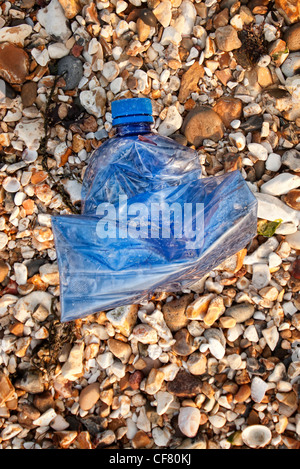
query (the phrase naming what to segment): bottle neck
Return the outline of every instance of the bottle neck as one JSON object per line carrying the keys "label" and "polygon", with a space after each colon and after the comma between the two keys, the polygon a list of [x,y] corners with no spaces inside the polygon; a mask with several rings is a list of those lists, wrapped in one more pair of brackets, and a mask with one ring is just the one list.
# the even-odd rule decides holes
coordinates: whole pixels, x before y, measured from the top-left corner
{"label": "bottle neck", "polygon": [[147,122],[148,123],[134,123],[124,124],[116,126],[116,134],[117,136],[121,136],[139,134],[150,133],[152,124]]}

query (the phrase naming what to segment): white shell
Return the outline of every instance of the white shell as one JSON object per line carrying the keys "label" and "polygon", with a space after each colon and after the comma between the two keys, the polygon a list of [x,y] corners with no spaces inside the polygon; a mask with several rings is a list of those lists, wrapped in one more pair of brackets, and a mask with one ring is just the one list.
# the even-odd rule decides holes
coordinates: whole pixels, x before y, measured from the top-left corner
{"label": "white shell", "polygon": [[22,158],[25,162],[30,163],[36,161],[38,154],[36,150],[34,150],[26,148],[23,152],[22,154]]}
{"label": "white shell", "polygon": [[12,193],[18,192],[18,191],[20,188],[20,182],[15,177],[11,177],[9,176],[4,179],[3,184],[2,184],[5,191]]}
{"label": "white shell", "polygon": [[253,425],[245,428],[242,432],[242,439],[244,443],[248,446],[252,448],[261,448],[265,446],[270,442],[272,438],[272,434],[269,428],[263,425]]}

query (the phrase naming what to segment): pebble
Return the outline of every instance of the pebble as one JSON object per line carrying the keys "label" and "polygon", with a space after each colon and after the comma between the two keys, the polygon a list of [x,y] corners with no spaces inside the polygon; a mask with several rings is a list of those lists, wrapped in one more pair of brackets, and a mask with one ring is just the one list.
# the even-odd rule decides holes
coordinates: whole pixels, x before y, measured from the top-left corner
{"label": "pebble", "polygon": [[300,54],[299,52],[295,52],[290,54],[289,55],[282,65],[281,69],[283,73],[286,77],[291,77],[297,73],[297,71],[300,67]]}
{"label": "pebble", "polygon": [[186,137],[188,141],[196,147],[200,146],[204,139],[208,139],[212,140],[216,142],[222,138],[224,133],[224,125],[220,117],[214,110],[209,107],[205,106],[199,106],[190,111],[184,119],[182,127],[182,131]]}
{"label": "pebble", "polygon": [[79,398],[79,404],[81,409],[85,411],[89,411],[98,401],[100,397],[100,384],[97,382],[88,385],[81,390]]}
{"label": "pebble", "polygon": [[0,44],[0,76],[10,84],[23,84],[26,78],[29,73],[29,59],[28,55],[25,50],[11,43],[7,42]]}
{"label": "pebble", "polygon": [[262,161],[266,161],[268,157],[268,152],[266,148],[261,144],[257,143],[248,143],[248,147],[250,154],[256,157],[260,160]]}
{"label": "pebble", "polygon": [[106,96],[105,90],[100,86],[90,90],[85,90],[81,92],[79,97],[81,105],[83,106],[88,113],[98,118],[102,117],[105,112]]}
{"label": "pebble", "polygon": [[255,195],[258,201],[258,211],[257,213],[259,218],[264,219],[271,221],[282,219],[283,222],[295,222],[298,227],[299,222],[297,212],[289,207],[276,197],[268,194],[256,193]]}
{"label": "pebble", "polygon": [[187,398],[195,396],[201,392],[202,384],[200,380],[189,373],[185,371],[178,371],[175,377],[172,381],[168,381],[167,386],[167,390],[172,394],[178,397],[185,397]]}
{"label": "pebble", "polygon": [[283,153],[282,158],[282,164],[283,164],[293,171],[298,172],[300,171],[300,152],[294,148]]}
{"label": "pebble", "polygon": [[6,42],[8,42],[12,44],[20,45],[24,46],[24,41],[32,32],[32,28],[33,27],[28,24],[23,24],[18,26],[2,27],[0,30],[0,41],[1,43]]}
{"label": "pebble", "polygon": [[286,240],[292,249],[300,249],[300,231],[296,231],[295,233],[290,234],[286,236]]}
{"label": "pebble", "polygon": [[246,321],[252,317],[255,311],[255,309],[253,305],[249,303],[241,303],[230,307],[226,309],[225,315],[231,317],[235,319],[236,323],[242,323]]}
{"label": "pebble", "polygon": [[69,55],[62,58],[58,61],[57,68],[58,75],[62,76],[67,84],[62,89],[68,90],[72,90],[77,87],[83,75],[83,66],[81,60],[71,55]]}
{"label": "pebble", "polygon": [[193,294],[187,294],[189,295],[184,295],[177,299],[177,298],[169,302],[164,304],[162,310],[164,317],[164,319],[167,325],[172,332],[176,332],[181,329],[187,326],[189,322],[189,320],[185,314],[186,309],[189,303],[191,303],[193,299]]}
{"label": "pebble", "polygon": [[276,153],[270,153],[267,158],[265,166],[267,170],[274,172],[276,172],[280,170],[282,164],[280,155]]}
{"label": "pebble", "polygon": [[289,173],[282,173],[277,176],[266,182],[261,186],[261,192],[269,194],[275,196],[279,196],[287,193],[292,189],[297,189],[300,185],[300,177],[296,175]]}
{"label": "pebble", "polygon": [[67,20],[65,16],[64,11],[58,0],[51,0],[51,2],[44,8],[38,10],[37,14],[37,18],[39,22],[45,29],[48,35],[54,37],[56,40],[65,42],[71,35],[71,31],[68,26]]}
{"label": "pebble", "polygon": [[35,102],[37,95],[37,85],[34,81],[29,81],[24,83],[22,87],[21,94],[22,103],[25,109],[26,108],[32,106]]}
{"label": "pebble", "polygon": [[65,45],[64,43],[57,42],[55,43],[49,44],[48,48],[48,52],[50,59],[59,59],[64,57],[68,55],[70,51],[69,50]]}
{"label": "pebble", "polygon": [[291,52],[300,50],[300,24],[298,23],[295,24],[288,28],[285,34],[285,38],[286,44],[288,48]]}
{"label": "pebble", "polygon": [[251,383],[251,397],[254,402],[260,403],[263,399],[268,388],[268,384],[258,376],[254,376]]}
{"label": "pebble", "polygon": [[220,50],[228,52],[238,49],[242,46],[242,44],[239,38],[236,30],[233,26],[229,25],[228,25],[221,27],[217,28],[216,33],[215,31],[217,45]]}
{"label": "pebble", "polygon": [[259,290],[265,287],[269,284],[271,279],[270,270],[268,265],[264,263],[257,263],[252,265],[252,283],[254,287],[255,288]]}
{"label": "pebble", "polygon": [[154,14],[156,18],[164,28],[167,28],[170,24],[172,17],[172,5],[171,1],[165,0],[161,2],[153,9],[153,14]]}
{"label": "pebble", "polygon": [[284,202],[289,206],[295,210],[300,210],[300,190],[298,189],[292,189],[286,194],[284,198]]}
{"label": "pebble", "polygon": [[213,109],[221,118],[225,126],[228,128],[232,127],[233,122],[238,121],[242,116],[242,111],[243,105],[241,99],[235,98],[228,96],[223,96],[218,99]]}
{"label": "pebble", "polygon": [[181,128],[182,122],[183,121],[182,117],[175,106],[170,106],[168,109],[166,117],[163,121],[158,128],[158,133],[163,136],[167,137],[171,135]]}
{"label": "pebble", "polygon": [[192,407],[182,407],[179,412],[178,419],[178,425],[181,432],[185,435],[191,438],[195,437],[198,431],[200,423],[200,412],[198,408]]}
{"label": "pebble", "polygon": [[262,330],[262,334],[265,339],[267,343],[267,344],[272,351],[276,348],[279,338],[279,334],[278,330],[276,326],[273,326]]}
{"label": "pebble", "polygon": [[178,100],[181,104],[185,102],[192,92],[196,92],[199,90],[198,85],[199,80],[204,76],[204,69],[202,65],[196,60],[193,65],[190,66],[186,72],[182,75],[180,84],[180,88],[178,96]]}

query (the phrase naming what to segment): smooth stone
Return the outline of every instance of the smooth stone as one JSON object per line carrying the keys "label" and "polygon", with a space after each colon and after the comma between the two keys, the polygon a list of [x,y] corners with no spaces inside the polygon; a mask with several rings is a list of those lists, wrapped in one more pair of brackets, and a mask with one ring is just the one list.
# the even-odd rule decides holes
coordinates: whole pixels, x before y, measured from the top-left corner
{"label": "smooth stone", "polygon": [[194,375],[201,375],[205,373],[207,368],[207,359],[205,355],[200,353],[196,353],[191,354],[186,362],[189,372]]}
{"label": "smooth stone", "polygon": [[282,163],[281,161],[281,157],[279,154],[275,153],[270,153],[266,161],[265,168],[270,171],[275,172],[279,171],[280,168]]}
{"label": "smooth stone", "polygon": [[4,261],[0,259],[0,283],[2,283],[5,279],[7,276],[9,272],[9,268],[5,261]]}
{"label": "smooth stone", "polygon": [[158,21],[159,21],[164,28],[168,27],[170,24],[172,17],[172,5],[171,1],[165,0],[161,2],[154,8],[153,13]]}
{"label": "smooth stone", "polygon": [[258,290],[265,287],[269,284],[271,280],[271,276],[269,267],[267,264],[263,263],[256,263],[258,264],[253,264],[252,269],[252,285]]}
{"label": "smooth stone", "polygon": [[296,231],[295,233],[287,235],[285,239],[287,241],[291,248],[298,250],[300,249],[300,231]]}
{"label": "smooth stone", "polygon": [[261,144],[257,143],[250,143],[249,142],[248,147],[250,154],[251,154],[259,159],[259,160],[266,161],[268,157],[268,152],[266,148]]}
{"label": "smooth stone", "polygon": [[204,139],[209,139],[217,142],[223,137],[224,133],[224,125],[220,117],[212,108],[205,106],[197,106],[188,113],[183,122],[182,131],[186,137],[189,142],[197,147],[201,145]]}
{"label": "smooth stone", "polygon": [[282,222],[294,222],[298,227],[300,216],[295,210],[285,204],[278,198],[274,196],[267,194],[259,193],[255,193],[258,203],[258,209],[257,214],[258,218],[264,219],[269,221],[273,221],[278,219],[282,219]]}
{"label": "smooth stone", "polygon": [[58,75],[63,76],[64,80],[65,80],[66,84],[62,89],[68,90],[72,90],[77,87],[83,75],[83,66],[81,60],[71,55],[64,57],[58,61],[57,69]]}
{"label": "smooth stone", "polygon": [[194,407],[182,407],[179,412],[178,419],[178,425],[181,432],[185,435],[191,438],[195,437],[198,431],[200,423],[201,416],[199,408]]}
{"label": "smooth stone", "polygon": [[35,102],[37,95],[37,83],[32,81],[28,81],[23,84],[21,92],[21,96],[23,107],[26,108],[32,106]]}
{"label": "smooth stone", "polygon": [[284,39],[285,39],[287,47],[291,52],[300,50],[300,23],[297,23],[290,27],[289,27],[285,33]]}
{"label": "smooth stone", "polygon": [[7,234],[3,232],[0,232],[0,251],[4,249],[7,244],[9,239]]}
{"label": "smooth stone", "polygon": [[188,35],[192,33],[196,18],[197,14],[194,4],[190,1],[184,0],[181,4],[179,8],[179,14],[175,20],[171,24],[177,32],[181,34]]}
{"label": "smooth stone", "polygon": [[183,356],[187,356],[191,354],[195,349],[193,345],[193,339],[191,335],[189,333],[187,329],[181,329],[175,333],[174,338],[176,342],[172,346],[172,351],[178,355]]}
{"label": "smooth stone", "polygon": [[241,303],[230,307],[226,309],[225,315],[234,318],[236,321],[236,323],[242,323],[246,321],[252,317],[255,311],[255,309],[253,305],[249,303]]}
{"label": "smooth stone", "polygon": [[166,413],[171,404],[174,400],[174,396],[168,392],[160,391],[159,391],[156,396],[157,406],[156,408],[157,412],[158,415],[162,415]]}
{"label": "smooth stone", "polygon": [[223,96],[218,99],[213,109],[221,118],[225,126],[228,128],[232,127],[233,120],[234,121],[241,119],[242,113],[243,105],[240,99],[228,96]]}
{"label": "smooth stone", "polygon": [[291,77],[296,74],[300,69],[300,52],[296,52],[289,54],[289,55],[281,67],[281,70],[286,77]]}
{"label": "smooth stone", "polygon": [[25,50],[13,44],[7,42],[0,44],[0,76],[10,84],[23,84],[26,78],[29,73],[29,59],[28,55]]}
{"label": "smooth stone", "polygon": [[79,398],[79,405],[81,409],[85,411],[89,411],[98,401],[100,397],[100,384],[99,382],[95,382],[86,386],[86,387],[81,390]]}
{"label": "smooth stone", "polygon": [[127,343],[112,338],[107,341],[109,349],[113,354],[113,355],[119,359],[123,364],[128,362],[130,356],[132,352],[130,345]]}
{"label": "smooth stone", "polygon": [[288,173],[282,173],[277,176],[264,183],[260,188],[261,192],[275,196],[279,196],[287,193],[292,189],[297,189],[300,185],[300,177],[296,175]]}
{"label": "smooth stone", "polygon": [[50,59],[59,59],[64,57],[68,55],[70,51],[69,50],[65,45],[65,44],[57,42],[58,43],[53,43],[48,46],[48,52]]}

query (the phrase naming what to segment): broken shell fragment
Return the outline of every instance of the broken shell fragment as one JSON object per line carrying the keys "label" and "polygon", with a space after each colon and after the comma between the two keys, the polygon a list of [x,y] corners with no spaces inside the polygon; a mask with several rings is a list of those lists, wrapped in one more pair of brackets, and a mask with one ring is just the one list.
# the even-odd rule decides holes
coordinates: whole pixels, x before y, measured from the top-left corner
{"label": "broken shell fragment", "polygon": [[242,432],[242,439],[245,444],[251,448],[262,448],[266,446],[271,440],[272,434],[269,428],[263,425],[252,425],[245,428]]}

